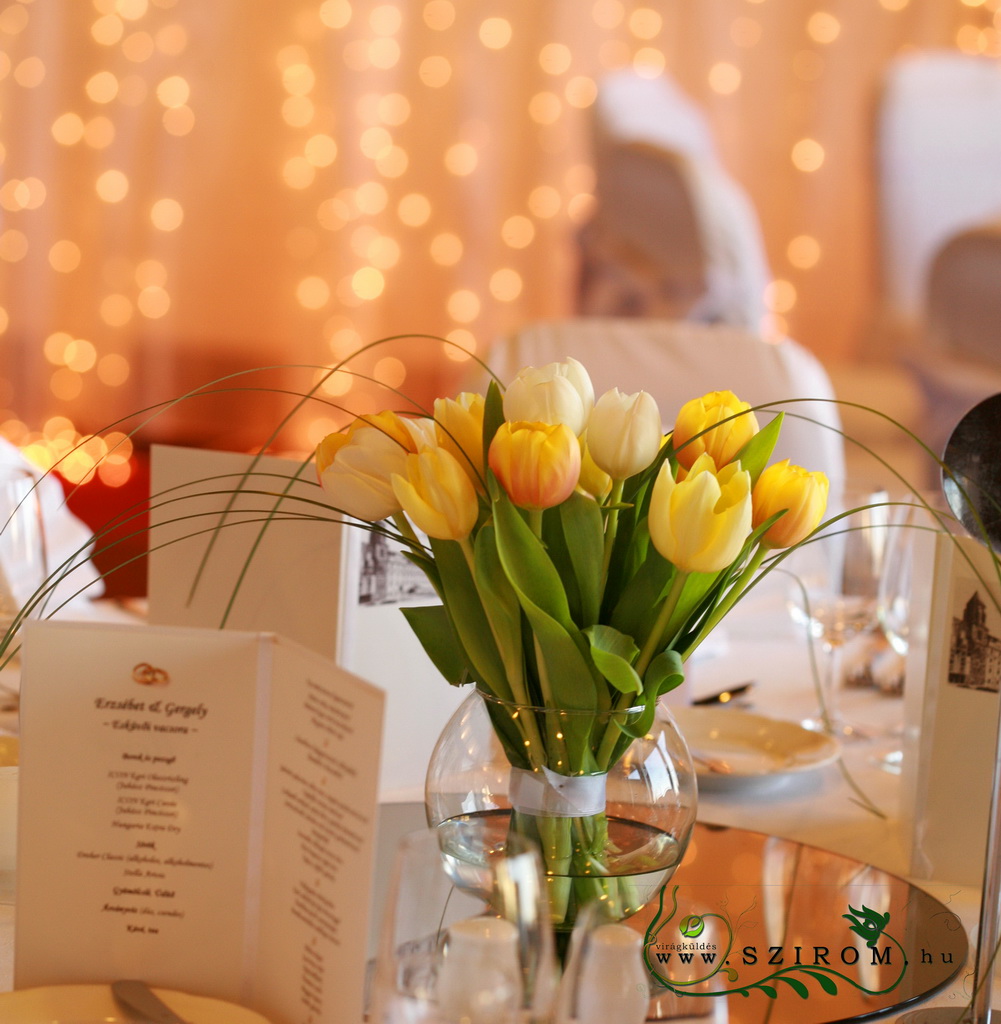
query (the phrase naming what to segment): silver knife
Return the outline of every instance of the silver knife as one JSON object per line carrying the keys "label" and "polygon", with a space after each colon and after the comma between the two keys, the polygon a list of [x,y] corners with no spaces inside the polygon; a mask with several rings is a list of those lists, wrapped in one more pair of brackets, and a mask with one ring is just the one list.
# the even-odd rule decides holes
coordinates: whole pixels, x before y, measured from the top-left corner
{"label": "silver knife", "polygon": [[188,1024],[184,1020],[166,1005],[150,988],[145,982],[137,980],[120,980],[112,983],[111,987],[113,995],[122,1006],[139,1015],[142,1024]]}

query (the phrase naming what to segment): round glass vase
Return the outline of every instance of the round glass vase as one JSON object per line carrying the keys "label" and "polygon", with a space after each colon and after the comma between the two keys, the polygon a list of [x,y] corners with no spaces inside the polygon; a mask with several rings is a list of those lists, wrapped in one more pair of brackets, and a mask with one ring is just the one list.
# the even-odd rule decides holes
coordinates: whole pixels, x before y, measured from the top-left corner
{"label": "round glass vase", "polygon": [[694,825],[698,801],[694,767],[684,740],[667,710],[662,708],[647,734],[636,740],[619,728],[639,722],[643,708],[604,712],[572,711],[515,705],[476,691],[461,704],[439,737],[430,759],[424,795],[429,826],[468,822],[468,830],[452,828],[455,862],[472,865],[500,847],[511,832],[533,839],[541,849],[551,920],[558,933],[572,930],[579,908],[596,899],[604,902],[607,918],[620,920],[632,915],[653,899],[681,861]]}

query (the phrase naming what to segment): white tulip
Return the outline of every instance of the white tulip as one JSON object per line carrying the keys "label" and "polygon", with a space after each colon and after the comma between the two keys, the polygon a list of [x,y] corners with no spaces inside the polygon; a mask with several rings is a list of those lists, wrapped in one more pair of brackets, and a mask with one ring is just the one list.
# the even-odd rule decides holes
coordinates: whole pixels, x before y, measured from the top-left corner
{"label": "white tulip", "polygon": [[649,393],[643,391],[627,396],[616,388],[605,393],[595,405],[588,420],[586,442],[591,458],[598,467],[614,479],[624,480],[646,469],[654,460],[663,442],[662,424],[657,403]]}
{"label": "white tulip", "polygon": [[571,357],[562,362],[554,362],[539,368],[527,367],[520,371],[505,392],[503,402],[505,419],[509,422],[539,422],[551,424],[565,423],[578,437],[583,431],[594,404],[594,390],[587,371],[580,362]]}

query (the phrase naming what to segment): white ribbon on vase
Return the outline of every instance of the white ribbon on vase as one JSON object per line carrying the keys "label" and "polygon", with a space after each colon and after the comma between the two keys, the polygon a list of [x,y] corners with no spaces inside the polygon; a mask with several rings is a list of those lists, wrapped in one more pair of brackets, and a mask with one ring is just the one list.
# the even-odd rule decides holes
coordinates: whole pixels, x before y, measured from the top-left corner
{"label": "white ribbon on vase", "polygon": [[569,776],[561,775],[542,765],[538,770],[529,770],[512,767],[509,790],[509,797],[514,810],[529,814],[554,817],[586,817],[605,811],[607,774]]}

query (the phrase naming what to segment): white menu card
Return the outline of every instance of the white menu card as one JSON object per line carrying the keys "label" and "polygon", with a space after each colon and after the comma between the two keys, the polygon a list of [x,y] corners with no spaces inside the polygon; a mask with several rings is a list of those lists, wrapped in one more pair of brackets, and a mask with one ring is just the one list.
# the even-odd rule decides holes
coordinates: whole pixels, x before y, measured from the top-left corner
{"label": "white menu card", "polygon": [[913,839],[911,873],[918,878],[973,885],[982,882],[998,726],[998,706],[1001,665],[1001,585],[989,550],[973,538],[928,532],[916,546],[911,603],[911,631],[905,688],[905,738],[902,786],[903,815],[910,825]]}
{"label": "white menu card", "polygon": [[15,984],[92,983],[127,977],[245,1004],[277,1024],[357,1024],[361,1020],[383,702],[382,692],[311,651],[275,635],[183,628],[41,622],[27,628],[23,662]]}

